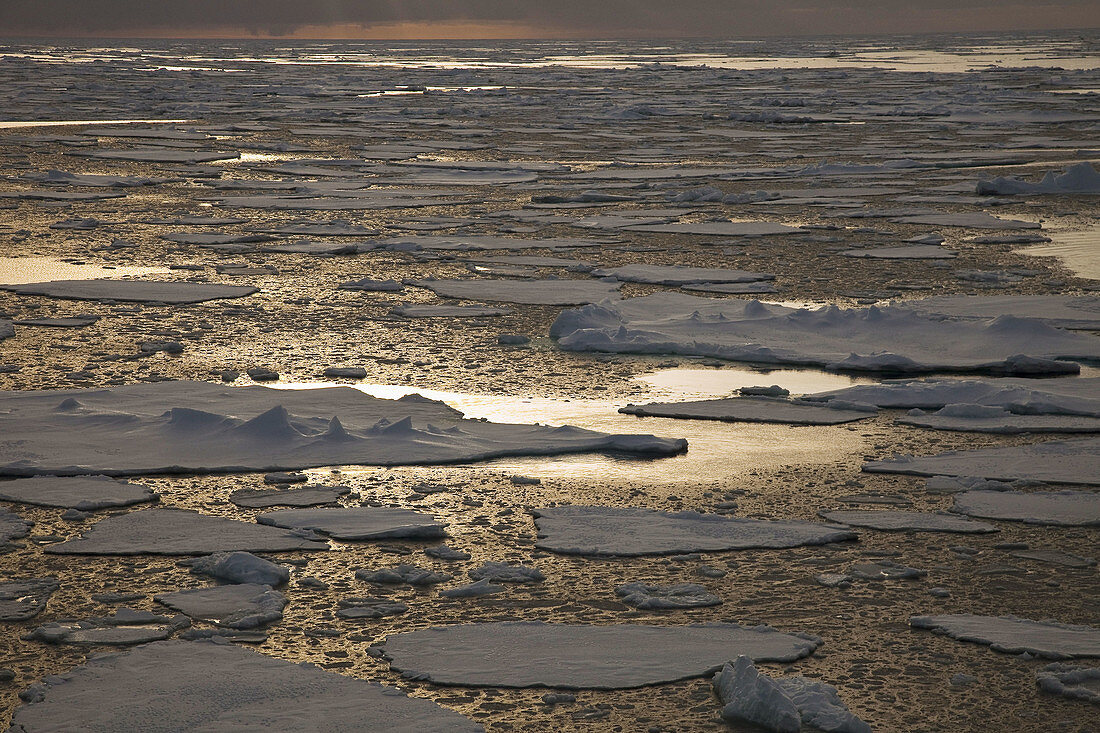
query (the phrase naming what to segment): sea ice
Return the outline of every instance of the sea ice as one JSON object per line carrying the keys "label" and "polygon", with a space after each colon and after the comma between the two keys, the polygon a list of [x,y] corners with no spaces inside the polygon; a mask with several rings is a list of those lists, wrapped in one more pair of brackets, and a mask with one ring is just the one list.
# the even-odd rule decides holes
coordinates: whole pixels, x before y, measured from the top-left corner
{"label": "sea ice", "polygon": [[339,608],[336,613],[339,618],[350,619],[373,619],[402,614],[408,610],[407,604],[392,601],[383,598],[365,597],[346,598],[339,601]]}
{"label": "sea ice", "polygon": [[125,654],[96,657],[62,675],[49,676],[31,702],[16,709],[12,722],[13,729],[25,733],[85,730],[140,730],[146,733],[168,733],[181,730],[230,731],[270,730],[274,722],[280,732],[311,733],[318,730],[388,733],[473,733],[482,727],[428,700],[407,697],[395,689],[270,657],[228,643],[170,641],[144,645]]}
{"label": "sea ice", "polygon": [[120,515],[110,516],[96,523],[81,537],[45,547],[45,552],[56,554],[109,555],[160,554],[167,555],[200,555],[226,551],[252,551],[271,552],[301,550],[326,550],[328,545],[281,529],[176,509],[147,509]]}
{"label": "sea ice", "polygon": [[350,387],[286,390],[257,386],[233,387],[202,382],[167,381],[101,389],[0,392],[0,434],[19,434],[20,445],[6,454],[0,474],[10,475],[103,473],[119,474],[288,470],[315,466],[359,464],[384,465],[447,463],[516,455],[541,455],[608,450],[651,456],[676,454],[686,449],[686,441],[634,435],[611,435],[577,428],[493,423],[462,419],[461,413],[439,402],[412,395],[396,400],[377,399]]}
{"label": "sea ice", "polygon": [[800,310],[748,300],[702,298],[675,293],[660,294],[590,305],[564,311],[551,326],[551,334],[565,350],[628,353],[669,353],[755,362],[821,366],[831,370],[911,372],[952,371],[978,371],[1009,374],[1077,373],[1078,365],[1051,361],[1056,358],[1100,359],[1100,340],[1056,329],[1033,320],[1004,317],[981,323],[942,321],[897,307],[884,308]]}
{"label": "sea ice", "polygon": [[406,564],[391,568],[386,568],[375,570],[360,569],[355,572],[356,579],[366,582],[378,584],[405,584],[417,586],[430,586],[450,580],[454,576],[444,573],[439,573],[413,565]]}
{"label": "sea ice", "polygon": [[1041,224],[1033,222],[999,218],[984,212],[945,214],[925,214],[910,216],[903,216],[892,219],[894,222],[920,225],[958,227],[1001,230],[1008,229],[1041,229]]}
{"label": "sea ice", "polygon": [[614,283],[564,279],[532,280],[471,279],[434,280],[412,280],[408,284],[429,289],[442,297],[486,301],[496,301],[525,304],[558,305],[574,305],[598,302],[610,298],[618,297],[619,283]]}
{"label": "sea ice", "polygon": [[725,704],[720,715],[730,722],[744,722],[777,733],[798,733],[801,729],[801,717],[797,707],[776,681],[758,672],[751,658],[742,655],[737,657],[733,665],[726,663],[720,672],[716,674],[713,683],[720,699]]}
{"label": "sea ice", "polygon": [[352,490],[342,486],[308,486],[299,488],[285,490],[275,489],[263,489],[259,490],[243,489],[230,493],[229,500],[236,505],[249,508],[264,508],[280,506],[308,507],[336,503],[340,497],[347,494]]}
{"label": "sea ice", "polygon": [[1036,681],[1043,692],[1069,698],[1100,704],[1100,667],[1081,667],[1064,663],[1052,663],[1041,669],[1036,671]]}
{"label": "sea ice", "polygon": [[758,661],[793,661],[812,654],[822,643],[817,637],[783,633],[766,626],[744,627],[733,624],[710,624],[662,627],[627,624],[600,626],[522,622],[496,622],[443,626],[389,635],[381,646],[392,667],[407,677],[448,685],[506,687],[547,687],[569,689],[611,689],[630,688],[702,676],[720,668],[726,661],[744,655]]}
{"label": "sea ice", "polygon": [[190,620],[184,615],[178,615],[172,618],[121,607],[113,616],[88,618],[78,621],[65,621],[45,624],[34,629],[26,638],[53,644],[73,644],[118,646],[140,644],[167,639],[176,632],[190,626]]}
{"label": "sea ice", "polygon": [[616,595],[620,596],[623,603],[644,610],[696,608],[720,605],[722,601],[719,597],[711,593],[702,585],[691,583],[685,583],[666,586],[660,586],[636,582],[619,586],[615,590]]}
{"label": "sea ice", "polygon": [[44,609],[49,598],[60,586],[56,579],[51,577],[19,579],[0,582],[0,621],[20,621],[32,618]]}
{"label": "sea ice", "polygon": [[279,510],[258,515],[255,520],[262,524],[292,529],[317,531],[340,540],[417,539],[441,538],[446,536],[444,527],[431,516],[406,509],[362,507],[334,507]]}
{"label": "sea ice", "polygon": [[745,422],[776,423],[802,425],[835,425],[874,417],[874,412],[822,408],[820,404],[765,397],[735,397],[721,399],[674,403],[653,403],[642,405],[628,405],[619,409],[620,413],[657,417]]}
{"label": "sea ice", "polygon": [[1061,659],[1080,657],[1100,657],[1100,629],[1079,625],[1069,625],[1051,621],[1036,621],[1009,616],[996,617],[964,614],[937,616],[914,616],[909,619],[910,627],[928,629],[957,640],[989,645],[993,650],[1011,654],[1025,653],[1046,658]]}
{"label": "sea ice", "polygon": [[[1036,524],[1070,526],[1100,525],[1100,493],[1071,491],[1049,492],[990,491],[976,490],[956,494],[953,511],[971,516]],[[1093,475],[1094,480],[1100,481],[1100,475]]]}
{"label": "sea ice", "polygon": [[545,575],[536,568],[520,565],[513,565],[503,562],[497,562],[487,561],[477,568],[469,571],[469,576],[476,581],[485,580],[498,583],[532,583],[545,581]]}
{"label": "sea ice", "polygon": [[968,520],[948,514],[895,510],[842,510],[819,512],[822,517],[835,523],[888,531],[924,531],[970,533],[987,533],[996,532],[997,528],[987,523]]}
{"label": "sea ice", "polygon": [[863,471],[879,473],[896,473],[927,476],[952,476],[975,477],[1004,481],[1025,480],[1042,482],[1092,485],[1100,484],[1100,439],[1088,438],[1068,441],[1052,441],[1030,445],[986,448],[967,451],[950,452],[925,457],[903,456],[892,459],[866,462],[863,466]]}
{"label": "sea ice", "polygon": [[242,584],[257,584],[271,586],[277,586],[289,581],[290,574],[286,567],[271,562],[247,552],[216,553],[209,556],[197,558],[191,565],[191,572],[203,574],[231,583]]}
{"label": "sea ice", "polygon": [[30,533],[30,528],[34,525],[33,521],[26,520],[14,513],[6,510],[0,510],[0,548],[14,540],[26,537]]}
{"label": "sea ice", "polygon": [[1052,194],[1074,195],[1087,194],[1100,194],[1100,173],[1089,162],[1081,162],[1070,166],[1061,175],[1049,170],[1041,181],[1034,183],[1013,177],[998,177],[991,180],[978,180],[975,191],[980,195],[1019,195]]}
{"label": "sea ice", "polygon": [[840,254],[844,256],[855,258],[896,260],[954,259],[958,255],[957,251],[936,245],[911,245],[913,246],[890,247],[844,250]]}
{"label": "sea ice", "polygon": [[910,308],[920,312],[969,319],[985,319],[1009,316],[1037,319],[1059,328],[1100,331],[1100,297],[1095,296],[1031,295],[1001,295],[997,296],[942,296],[900,303],[902,307]]}
{"label": "sea ice", "polygon": [[857,534],[848,529],[814,522],[762,520],[699,514],[691,511],[668,513],[642,508],[563,506],[532,510],[539,533],[536,547],[566,554],[627,556],[677,554],[699,551],[766,548],[787,548],[808,545],[819,545],[855,539]]}
{"label": "sea ice", "polygon": [[484,306],[440,305],[422,305],[410,304],[392,308],[391,314],[414,318],[452,317],[491,317],[508,315],[512,313],[513,309]]}
{"label": "sea ice", "polygon": [[100,509],[125,506],[146,502],[156,501],[160,498],[153,490],[143,485],[120,481],[104,476],[59,477],[53,476],[38,476],[30,478],[0,482],[0,500],[36,505],[71,508],[83,511],[92,511]]}
{"label": "sea ice", "polygon": [[237,629],[250,629],[282,618],[282,610],[288,604],[285,596],[266,585],[247,583],[215,586],[160,594],[153,597],[158,602],[195,619],[213,622],[221,626]]}
{"label": "sea ice", "polygon": [[665,285],[684,285],[708,283],[742,283],[771,280],[776,277],[770,274],[715,268],[635,264],[623,266],[594,269],[590,274],[595,277],[610,277],[621,281]]}
{"label": "sea ice", "polygon": [[103,279],[99,280],[63,280],[13,285],[0,285],[0,290],[7,290],[22,295],[39,295],[63,299],[80,300],[111,300],[127,302],[141,302],[175,304],[193,304],[211,300],[243,297],[258,292],[256,287],[174,281],[117,280]]}
{"label": "sea ice", "polygon": [[492,583],[486,578],[476,582],[441,591],[438,595],[448,598],[459,598],[478,597],[486,595],[492,595],[506,591],[506,586]]}
{"label": "sea ice", "polygon": [[675,223],[635,225],[623,228],[627,231],[656,233],[716,236],[739,236],[752,237],[778,235],[803,232],[802,228],[764,221],[728,221],[722,222]]}
{"label": "sea ice", "polygon": [[406,246],[432,250],[480,251],[491,250],[517,250],[537,248],[557,249],[598,246],[619,241],[612,239],[589,239],[567,238],[524,239],[489,235],[405,235],[382,240],[379,243],[390,248]]}

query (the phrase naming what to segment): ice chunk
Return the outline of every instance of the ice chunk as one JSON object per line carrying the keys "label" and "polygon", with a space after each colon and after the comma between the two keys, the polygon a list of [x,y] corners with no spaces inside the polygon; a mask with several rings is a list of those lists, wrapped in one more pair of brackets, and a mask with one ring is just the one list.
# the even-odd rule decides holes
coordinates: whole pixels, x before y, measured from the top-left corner
{"label": "ice chunk", "polygon": [[51,577],[20,579],[0,582],[0,621],[20,621],[32,618],[44,609],[49,598],[60,586],[56,579]]}
{"label": "ice chunk", "polygon": [[1009,616],[996,617],[967,614],[937,616],[914,616],[908,620],[912,627],[932,630],[958,640],[988,645],[996,651],[1013,654],[1026,653],[1041,657],[1059,659],[1100,656],[1100,629],[1079,625],[1069,625],[1051,621],[1036,621]]}
{"label": "ice chunk", "polygon": [[616,594],[621,597],[623,603],[643,610],[696,608],[720,605],[722,601],[719,597],[711,593],[702,585],[691,583],[685,583],[666,586],[660,586],[636,582],[619,586],[615,590]]}
{"label": "ice chunk", "polygon": [[713,684],[724,705],[721,716],[730,722],[746,722],[777,733],[798,733],[801,729],[801,717],[797,707],[777,682],[757,671],[751,658],[742,655],[737,657],[733,665],[727,663],[715,677]]}
{"label": "ice chunk", "polygon": [[977,477],[1006,481],[1023,480],[1043,482],[1093,485],[1100,484],[1100,439],[1089,438],[1069,441],[1052,441],[1031,445],[985,448],[968,451],[950,452],[924,457],[905,456],[888,460],[867,462],[863,466],[863,471],[881,473],[896,473],[926,476],[948,476]]}
{"label": "ice chunk", "polygon": [[1086,701],[1095,704],[1100,704],[1100,667],[1081,667],[1063,663],[1052,663],[1036,671],[1036,681],[1042,691],[1068,698]]}
{"label": "ice chunk", "polygon": [[73,622],[50,623],[37,627],[26,638],[53,644],[75,644],[120,646],[145,643],[167,639],[175,632],[190,626],[190,620],[183,614],[171,618],[142,611],[121,608],[112,616],[91,618]]}
{"label": "ice chunk", "polygon": [[104,476],[59,477],[55,476],[37,476],[32,478],[20,479],[0,483],[0,500],[45,506],[73,508],[84,512],[107,508],[126,506],[147,502],[157,501],[159,497],[153,490],[143,485],[120,481]]}
{"label": "ice chunk", "polygon": [[492,595],[506,591],[506,586],[491,583],[488,577],[473,583],[441,591],[439,595],[448,598],[459,598],[478,597],[486,595]]}
{"label": "ice chunk", "polygon": [[259,551],[326,550],[328,545],[281,529],[175,509],[148,509],[106,518],[93,525],[82,537],[46,547],[45,552],[56,554],[131,555],[139,554],[199,555],[225,551]]}
{"label": "ice chunk", "polygon": [[347,494],[352,490],[342,486],[308,486],[300,488],[282,490],[278,489],[264,490],[241,489],[230,494],[229,500],[238,506],[253,508],[265,508],[275,506],[287,506],[306,507],[336,503],[340,497]]}
{"label": "ice chunk", "polygon": [[0,548],[13,540],[24,538],[29,534],[30,528],[34,526],[34,521],[26,520],[12,512],[4,510],[0,510]]}
{"label": "ice chunk", "polygon": [[1100,173],[1089,162],[1081,162],[1070,166],[1061,174],[1057,174],[1052,171],[1047,172],[1041,181],[1034,183],[1012,177],[997,177],[991,180],[978,180],[976,187],[977,195],[1066,194],[1070,195],[1089,194],[1100,194]]}
{"label": "ice chunk", "polygon": [[156,601],[196,619],[208,621],[234,629],[250,629],[282,618],[282,609],[288,604],[285,596],[266,585],[247,583],[216,586],[155,595]]}
{"label": "ice chunk", "polygon": [[927,531],[969,533],[987,533],[999,531],[993,525],[964,519],[948,514],[906,511],[852,510],[824,511],[819,514],[824,518],[834,523],[891,531]]}
{"label": "ice chunk", "polygon": [[[1030,492],[971,490],[956,495],[953,511],[972,516],[1037,524],[1072,526],[1100,525],[1100,494],[1091,492],[1062,491],[1058,492]],[[1100,476],[1093,477],[1100,482]]]}
{"label": "ice chunk", "polygon": [[395,615],[400,615],[408,610],[408,606],[403,603],[391,601],[383,598],[365,597],[356,597],[339,600],[340,607],[336,612],[338,617],[346,619],[375,619]]}
{"label": "ice chunk", "polygon": [[355,571],[355,576],[358,580],[378,584],[407,584],[417,586],[427,586],[449,581],[454,576],[444,573],[439,573],[413,565],[406,564],[391,568],[372,570],[363,569]]}
{"label": "ice chunk", "polygon": [[288,581],[290,576],[289,571],[283,566],[271,562],[247,552],[234,552],[230,553],[218,553],[197,559],[190,564],[192,572],[203,574],[232,583],[277,586]]}
{"label": "ice chunk", "polygon": [[527,583],[542,582],[545,578],[544,574],[536,568],[520,565],[512,565],[502,562],[489,562],[484,563],[476,569],[469,571],[469,576],[475,580],[486,580],[495,582],[518,583]]}
{"label": "ice chunk", "polygon": [[166,733],[183,730],[234,731],[269,729],[273,720],[281,732],[310,733],[319,730],[349,730],[380,733],[463,733],[483,730],[480,726],[427,700],[408,697],[394,689],[263,655],[237,646],[201,642],[160,642],[136,648],[126,654],[97,657],[61,676],[50,676],[42,686],[40,700],[17,708],[11,725],[27,733],[85,730],[139,730],[149,733]]}
{"label": "ice chunk", "polygon": [[7,290],[23,295],[41,295],[55,298],[81,300],[112,300],[128,302],[149,302],[173,304],[190,304],[219,299],[244,297],[259,291],[257,287],[237,286],[219,284],[163,281],[123,280],[63,280],[13,285],[0,285],[0,290]]}
{"label": "ice chunk", "polygon": [[457,561],[467,560],[471,557],[470,553],[454,549],[444,544],[434,547],[426,548],[423,553],[430,557],[452,562]]}
{"label": "ice chunk", "polygon": [[617,297],[620,284],[579,280],[518,280],[472,279],[438,280],[413,280],[408,284],[429,289],[442,297],[484,301],[550,305],[573,305],[599,302],[609,298]]}
{"label": "ice chunk", "polygon": [[818,404],[782,399],[747,397],[731,398],[674,403],[652,403],[644,405],[629,405],[619,409],[619,413],[670,418],[715,420],[731,422],[751,422],[805,425],[835,425],[872,417],[874,413],[836,409],[823,409]]}
{"label": "ice chunk", "polygon": [[761,548],[786,548],[807,545],[818,545],[854,539],[857,535],[850,530],[831,525],[800,521],[779,521],[736,518],[692,512],[667,513],[641,508],[564,506],[532,510],[539,532],[537,547],[565,554],[610,555],[628,556],[674,554],[699,551]]}
{"label": "ice chunk", "polygon": [[439,538],[445,536],[445,528],[429,515],[409,510],[389,508],[357,507],[346,508],[301,509],[279,510],[257,515],[258,523],[286,528],[318,531],[341,540],[362,540],[404,538]]}
{"label": "ice chunk", "polygon": [[633,264],[624,266],[594,269],[590,274],[595,277],[611,277],[621,281],[668,285],[685,285],[705,283],[740,283],[773,280],[776,276],[769,274],[714,268]]}
{"label": "ice chunk", "polygon": [[766,626],[744,627],[734,624],[709,624],[665,627],[625,624],[600,626],[523,622],[495,622],[445,626],[389,635],[381,645],[393,668],[408,677],[446,685],[518,687],[547,687],[569,689],[610,689],[629,688],[702,676],[719,669],[726,661],[744,655],[758,661],[792,661],[812,654],[822,643],[817,637],[783,633]]}

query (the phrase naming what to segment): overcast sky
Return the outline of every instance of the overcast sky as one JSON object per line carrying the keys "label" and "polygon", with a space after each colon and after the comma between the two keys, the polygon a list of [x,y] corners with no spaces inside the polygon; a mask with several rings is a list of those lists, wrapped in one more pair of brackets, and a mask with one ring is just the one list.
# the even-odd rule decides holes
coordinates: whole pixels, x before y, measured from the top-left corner
{"label": "overcast sky", "polygon": [[733,37],[850,33],[855,34],[993,30],[1087,29],[1100,27],[1100,0],[1038,0],[1030,3],[1017,0],[0,0],[0,36],[160,36],[164,37],[275,36],[335,38],[474,38]]}

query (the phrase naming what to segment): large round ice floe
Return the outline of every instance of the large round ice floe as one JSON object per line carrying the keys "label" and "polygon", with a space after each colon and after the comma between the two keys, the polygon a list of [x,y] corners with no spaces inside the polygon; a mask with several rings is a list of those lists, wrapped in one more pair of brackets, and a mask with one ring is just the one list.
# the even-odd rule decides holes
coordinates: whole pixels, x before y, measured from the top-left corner
{"label": "large round ice floe", "polygon": [[812,654],[823,642],[810,635],[783,633],[766,626],[744,627],[734,624],[711,624],[664,627],[627,624],[601,626],[520,622],[498,622],[444,626],[390,635],[381,645],[393,668],[408,677],[449,685],[519,687],[550,687],[572,689],[608,689],[629,688],[701,676],[721,668],[728,660],[744,655],[758,661],[792,661]]}
{"label": "large round ice floe", "polygon": [[386,465],[449,463],[518,455],[538,455],[611,450],[651,456],[676,454],[686,449],[686,441],[641,435],[613,435],[566,426],[503,424],[463,419],[461,413],[440,402],[413,395],[396,400],[379,399],[349,387],[285,390],[257,386],[239,387],[183,381],[128,385],[109,389],[0,392],[0,435],[20,435],[19,447],[4,454],[0,475],[190,473],[287,470],[318,466],[355,464]]}
{"label": "large round ice floe", "polygon": [[536,547],[566,554],[634,556],[685,553],[689,552],[763,548],[787,548],[808,545],[818,545],[855,539],[857,535],[849,529],[827,524],[802,521],[776,521],[708,515],[690,511],[668,513],[642,508],[624,508],[589,506],[563,506],[533,510],[539,535]]}
{"label": "large round ice floe", "polygon": [[1100,657],[1100,629],[1081,625],[1071,625],[1050,621],[1036,621],[1009,616],[993,617],[968,614],[956,614],[937,616],[914,616],[908,620],[912,627],[932,630],[958,640],[987,645],[996,651],[1014,654],[1027,653],[1048,658]]}
{"label": "large round ice floe", "polygon": [[223,733],[313,731],[444,733],[482,730],[481,726],[428,700],[407,697],[395,689],[270,657],[234,645],[170,641],[144,645],[124,654],[101,656],[31,688],[31,702],[16,709],[12,722],[13,729],[25,733],[85,730],[119,731],[128,730],[156,733],[185,730]]}
{"label": "large round ice floe", "polygon": [[752,362],[819,366],[830,370],[917,373],[940,371],[967,371],[1006,374],[1078,373],[1080,367],[1057,359],[1100,359],[1100,339],[1058,329],[1034,320],[1006,316],[985,322],[951,321],[898,307],[843,309],[833,306],[819,310],[796,309],[737,299],[710,299],[674,293],[661,293],[649,296],[601,303],[564,311],[552,325],[551,334],[565,350],[628,353],[668,353]]}

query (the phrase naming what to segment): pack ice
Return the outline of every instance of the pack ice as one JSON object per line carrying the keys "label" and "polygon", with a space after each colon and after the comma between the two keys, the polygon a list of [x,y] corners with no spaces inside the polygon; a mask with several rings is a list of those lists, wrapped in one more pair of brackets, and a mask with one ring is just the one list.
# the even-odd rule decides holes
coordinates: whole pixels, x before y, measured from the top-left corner
{"label": "pack ice", "polygon": [[676,454],[686,449],[686,441],[641,435],[612,435],[566,426],[554,428],[535,425],[499,424],[463,419],[461,413],[441,403],[413,395],[396,400],[378,399],[348,387],[296,390],[279,390],[260,386],[232,387],[201,382],[171,381],[93,390],[0,391],[0,434],[19,434],[23,442],[5,455],[0,475],[34,475],[121,474],[290,470],[316,466],[353,464],[386,465],[448,463],[514,455],[538,455],[609,450],[652,456]]}
{"label": "pack ice", "polygon": [[811,522],[762,520],[699,514],[691,511],[669,513],[640,508],[625,508],[590,506],[562,506],[532,510],[539,533],[536,547],[564,554],[628,556],[674,554],[701,551],[766,548],[787,548],[808,545],[820,545],[855,539],[856,533],[838,526]]}
{"label": "pack ice", "polygon": [[975,323],[946,321],[898,307],[843,309],[833,306],[814,311],[761,303],[755,300],[711,299],[672,293],[661,293],[649,296],[602,303],[564,311],[551,326],[551,335],[566,350],[706,356],[731,360],[822,367],[831,370],[908,372],[965,371],[1010,374],[1078,373],[1079,366],[1055,359],[1100,359],[1100,339],[1059,330],[1033,320],[1005,317]]}
{"label": "pack ice", "polygon": [[810,655],[823,643],[818,637],[780,632],[767,626],[747,627],[724,623],[665,627],[625,624],[601,626],[528,622],[494,622],[443,626],[389,635],[380,645],[392,668],[408,677],[446,685],[509,687],[547,687],[569,689],[610,689],[629,688],[701,676],[719,669],[727,660],[743,655],[758,661],[793,661]]}
{"label": "pack ice", "polygon": [[16,709],[11,726],[22,733],[86,730],[140,730],[146,733],[168,733],[181,730],[204,731],[363,731],[421,733],[481,732],[482,727],[430,701],[408,697],[395,689],[270,657],[234,645],[205,642],[164,641],[142,646],[124,654],[101,656],[32,688],[31,701]]}

